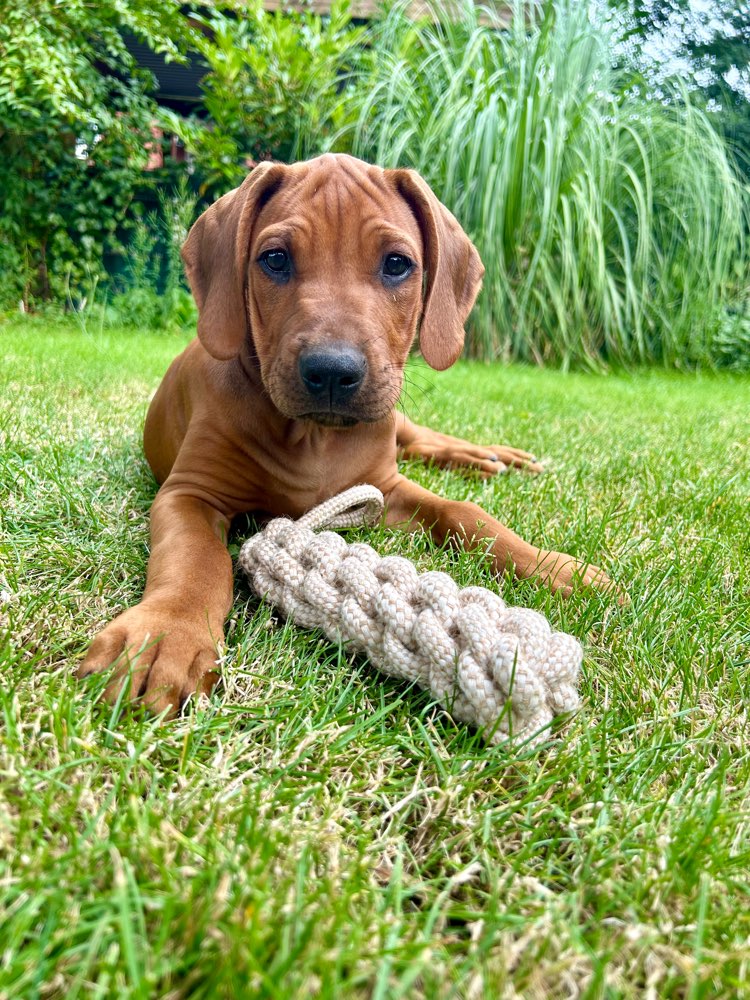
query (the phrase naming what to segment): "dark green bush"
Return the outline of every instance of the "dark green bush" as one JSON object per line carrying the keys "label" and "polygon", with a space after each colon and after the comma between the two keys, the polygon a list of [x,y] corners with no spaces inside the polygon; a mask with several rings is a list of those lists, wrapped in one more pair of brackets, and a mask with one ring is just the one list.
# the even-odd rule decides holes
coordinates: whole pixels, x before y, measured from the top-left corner
{"label": "dark green bush", "polygon": [[103,276],[104,249],[122,250],[116,235],[140,182],[147,155],[143,145],[143,129],[148,120],[139,94],[123,108],[113,95],[111,120],[105,132],[87,122],[62,122],[52,114],[38,117],[28,132],[0,131],[0,160],[4,165],[4,175],[0,190],[0,241],[14,253],[20,266],[13,283],[12,299],[22,299],[27,308],[48,300],[64,301],[68,292],[91,280],[92,275]]}
{"label": "dark green bush", "polygon": [[183,58],[197,33],[177,0],[128,0],[115,4],[90,4],[82,0],[17,0],[4,8],[0,21],[0,243],[4,247],[0,305],[16,305],[20,299],[27,309],[47,300],[64,301],[68,297],[81,297],[103,277],[104,251],[123,251],[119,237],[136,189],[144,183],[145,145],[159,110],[150,94],[153,78],[137,67],[125,44],[125,34],[133,34],[170,58]]}
{"label": "dark green bush", "polygon": [[185,176],[169,194],[162,189],[158,191],[159,211],[138,222],[128,249],[126,274],[121,290],[112,299],[110,308],[116,323],[135,325],[143,328],[188,327],[196,323],[197,311],[185,280],[180,251],[196,215],[197,197],[189,191]]}

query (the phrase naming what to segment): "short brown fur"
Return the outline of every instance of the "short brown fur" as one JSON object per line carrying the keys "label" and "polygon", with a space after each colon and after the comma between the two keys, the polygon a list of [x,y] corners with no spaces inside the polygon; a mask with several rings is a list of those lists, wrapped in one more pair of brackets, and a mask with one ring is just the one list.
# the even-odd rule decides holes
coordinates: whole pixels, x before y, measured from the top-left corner
{"label": "short brown fur", "polygon": [[[375,483],[387,497],[387,524],[411,529],[425,527],[438,541],[454,537],[465,545],[489,548],[498,574],[510,566],[519,577],[537,576],[567,594],[575,582],[611,587],[605,573],[561,553],[543,551],[526,542],[473,503],[445,500],[406,479],[397,469],[398,454],[453,467],[468,466],[490,476],[510,466],[541,471],[530,454],[507,446],[479,446],[415,425],[394,409],[401,390],[403,368],[418,328],[422,355],[436,370],[450,366],[462,351],[465,321],[480,288],[483,270],[479,256],[458,223],[415,172],[383,170],[348,156],[331,154],[297,165],[261,164],[238,189],[221,198],[195,223],[182,252],[199,313],[198,336],[171,365],[148,411],[144,437],[146,456],[161,486],[151,511],[151,550],[144,599],[109,624],[95,639],[78,672],[82,676],[117,665],[105,695],[114,701],[129,677],[128,698],[143,697],[151,710],[173,714],[189,694],[210,690],[217,678],[216,660],[232,598],[232,564],[225,544],[232,517],[247,510],[297,517],[322,500],[356,483]],[[316,412],[298,372],[301,353],[334,343],[351,345],[366,359],[366,377],[352,398],[324,413]],[[265,273],[258,260],[263,252],[282,247],[292,255],[293,273],[283,285]],[[388,285],[381,272],[384,255],[396,253],[408,257],[415,265],[404,281]]]}

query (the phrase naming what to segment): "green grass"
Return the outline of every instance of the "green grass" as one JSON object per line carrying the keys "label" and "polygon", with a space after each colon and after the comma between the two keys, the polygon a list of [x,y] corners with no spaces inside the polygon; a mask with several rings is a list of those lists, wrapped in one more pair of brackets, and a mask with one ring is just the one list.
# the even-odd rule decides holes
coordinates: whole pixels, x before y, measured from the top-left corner
{"label": "green grass", "polygon": [[[0,691],[0,997],[451,997],[736,997],[747,994],[750,922],[750,753],[747,733],[750,600],[748,379],[638,373],[603,377],[465,362],[440,376],[413,367],[406,406],[411,415],[447,431],[528,448],[548,459],[549,472],[538,479],[513,474],[488,483],[416,465],[408,471],[443,494],[472,497],[535,542],[588,557],[611,571],[633,596],[628,608],[591,594],[563,601],[529,583],[501,582],[508,601],[538,608],[586,643],[582,710],[539,755],[491,748],[419,693],[347,658],[319,635],[281,624],[237,582],[221,691],[167,727],[139,714],[118,716],[73,677],[74,665],[97,628],[140,596],[146,560],[147,512],[156,489],[141,453],[140,429],[149,395],[181,342],[173,337],[119,331],[96,336],[42,323],[15,321],[0,328],[2,616]],[[476,556],[440,551],[421,537],[370,531],[377,546],[452,572],[463,583],[493,585],[485,562]]]}

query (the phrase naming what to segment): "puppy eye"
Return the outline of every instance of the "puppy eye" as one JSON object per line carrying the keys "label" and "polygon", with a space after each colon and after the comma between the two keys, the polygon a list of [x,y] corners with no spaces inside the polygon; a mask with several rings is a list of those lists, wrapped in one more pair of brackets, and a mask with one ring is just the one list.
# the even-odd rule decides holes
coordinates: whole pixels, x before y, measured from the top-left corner
{"label": "puppy eye", "polygon": [[280,249],[271,249],[262,253],[259,258],[259,262],[262,268],[272,277],[287,277],[291,272],[291,258],[287,251]]}
{"label": "puppy eye", "polygon": [[412,261],[405,255],[397,253],[392,253],[385,256],[382,266],[382,271],[384,276],[392,278],[404,277],[414,266]]}

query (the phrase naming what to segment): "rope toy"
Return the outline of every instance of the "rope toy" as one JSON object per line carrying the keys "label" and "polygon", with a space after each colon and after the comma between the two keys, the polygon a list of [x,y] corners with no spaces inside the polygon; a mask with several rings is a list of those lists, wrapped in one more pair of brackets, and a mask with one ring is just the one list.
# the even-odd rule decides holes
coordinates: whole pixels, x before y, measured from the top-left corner
{"label": "rope toy", "polygon": [[579,706],[577,684],[582,658],[582,646],[569,634],[553,631],[544,616],[530,609],[507,607],[501,597],[482,587],[461,588],[443,572],[418,573],[411,561],[399,556],[382,557],[367,543],[349,544],[336,532],[321,529],[378,523],[384,510],[383,496],[374,486],[355,486],[318,506],[296,521],[278,517],[243,544],[238,559],[258,595],[273,603],[284,616],[305,627],[321,628],[331,640],[342,641],[363,654],[384,673],[416,683],[425,688],[457,719],[482,727],[484,738],[495,745],[511,738],[539,742],[555,714],[574,712]]}

